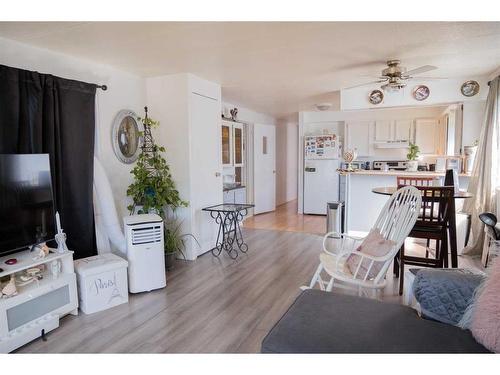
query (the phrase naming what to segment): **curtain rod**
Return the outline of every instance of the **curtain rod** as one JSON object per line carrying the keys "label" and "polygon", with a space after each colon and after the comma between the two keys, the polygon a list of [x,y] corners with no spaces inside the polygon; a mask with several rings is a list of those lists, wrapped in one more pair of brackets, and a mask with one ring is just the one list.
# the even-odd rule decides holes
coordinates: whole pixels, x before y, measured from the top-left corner
{"label": "curtain rod", "polygon": [[106,86],[108,85],[96,85],[96,87],[102,89],[104,91],[106,91],[108,87]]}

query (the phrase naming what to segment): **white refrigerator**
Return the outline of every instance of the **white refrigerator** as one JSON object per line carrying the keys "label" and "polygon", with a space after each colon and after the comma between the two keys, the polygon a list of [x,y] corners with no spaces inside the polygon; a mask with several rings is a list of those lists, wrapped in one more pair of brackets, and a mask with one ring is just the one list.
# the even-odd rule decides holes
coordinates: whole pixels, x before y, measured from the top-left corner
{"label": "white refrigerator", "polygon": [[339,175],[337,171],[341,162],[337,159],[315,159],[315,160],[305,160],[304,183],[304,205],[303,210],[304,214],[311,214],[326,215],[327,211],[327,202],[339,201]]}
{"label": "white refrigerator", "polygon": [[339,175],[337,171],[340,166],[340,161],[338,157],[339,150],[335,135],[323,135],[321,136],[311,136],[305,137],[304,183],[303,202],[303,210],[304,214],[309,214],[326,215],[327,211],[327,202],[339,201]]}

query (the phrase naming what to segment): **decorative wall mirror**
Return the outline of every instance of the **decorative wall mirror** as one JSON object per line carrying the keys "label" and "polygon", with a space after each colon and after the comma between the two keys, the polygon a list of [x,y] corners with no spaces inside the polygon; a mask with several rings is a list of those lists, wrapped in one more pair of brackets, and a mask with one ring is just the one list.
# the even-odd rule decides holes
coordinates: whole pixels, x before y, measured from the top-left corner
{"label": "decorative wall mirror", "polygon": [[112,141],[114,152],[118,159],[124,163],[129,164],[136,161],[141,151],[141,148],[143,141],[142,133],[144,129],[142,124],[135,112],[128,110],[121,110],[116,116],[113,122],[112,131]]}

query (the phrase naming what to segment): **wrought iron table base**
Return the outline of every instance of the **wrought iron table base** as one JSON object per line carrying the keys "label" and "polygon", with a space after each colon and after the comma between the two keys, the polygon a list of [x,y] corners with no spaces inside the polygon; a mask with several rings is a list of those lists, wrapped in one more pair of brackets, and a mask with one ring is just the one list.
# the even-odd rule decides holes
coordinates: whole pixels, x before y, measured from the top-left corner
{"label": "wrought iron table base", "polygon": [[246,253],[248,249],[248,245],[244,242],[240,226],[240,222],[246,214],[246,210],[241,211],[211,211],[210,214],[219,226],[216,245],[211,251],[213,255],[219,257],[223,250],[233,259],[238,258],[238,250],[243,253]]}

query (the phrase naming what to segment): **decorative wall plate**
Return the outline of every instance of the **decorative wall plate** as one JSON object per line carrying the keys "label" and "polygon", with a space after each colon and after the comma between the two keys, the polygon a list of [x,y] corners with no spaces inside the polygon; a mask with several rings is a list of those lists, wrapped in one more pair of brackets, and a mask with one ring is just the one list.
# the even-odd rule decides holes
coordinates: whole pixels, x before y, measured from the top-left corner
{"label": "decorative wall plate", "polygon": [[480,86],[478,82],[473,80],[469,80],[469,81],[464,82],[461,87],[461,92],[464,96],[469,97],[471,97],[475,95],[479,92]]}
{"label": "decorative wall plate", "polygon": [[426,100],[428,98],[430,94],[430,89],[426,86],[424,85],[420,85],[416,87],[413,92],[413,96],[415,100],[420,101]]}
{"label": "decorative wall plate", "polygon": [[370,103],[374,105],[378,105],[379,104],[383,101],[384,95],[382,91],[380,90],[374,90],[372,91],[371,91],[368,98]]}
{"label": "decorative wall plate", "polygon": [[135,112],[128,110],[120,110],[113,121],[112,132],[112,141],[114,152],[118,159],[124,163],[129,164],[137,160],[140,153],[143,140],[142,133],[144,129],[142,124]]}

